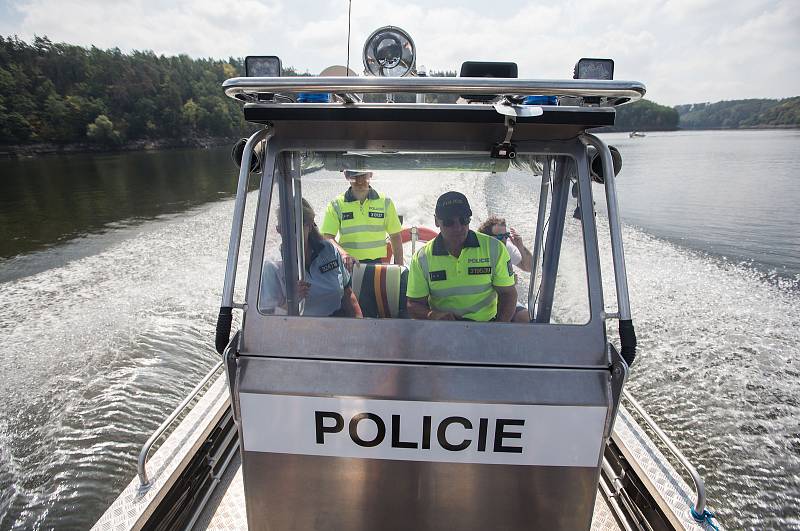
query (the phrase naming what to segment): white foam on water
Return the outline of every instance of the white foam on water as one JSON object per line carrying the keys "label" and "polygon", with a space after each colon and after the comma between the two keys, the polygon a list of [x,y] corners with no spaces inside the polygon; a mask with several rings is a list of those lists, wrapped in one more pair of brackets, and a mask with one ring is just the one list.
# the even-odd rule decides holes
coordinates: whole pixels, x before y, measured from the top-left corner
{"label": "white foam on water", "polygon": [[[64,525],[75,520],[79,527],[93,523],[68,508],[76,506],[100,509],[109,503],[108,477],[120,489],[135,468],[135,457],[139,446],[217,358],[213,345],[215,313],[219,305],[230,223],[233,201],[227,200],[120,230],[118,242],[104,245],[101,251],[0,285],[4,303],[0,309],[0,329],[4,334],[0,360],[6,369],[0,378],[0,468],[4,494],[0,502],[7,516],[15,514],[14,520],[0,519],[0,528],[11,524],[22,527]],[[249,229],[242,248],[249,248]]]}

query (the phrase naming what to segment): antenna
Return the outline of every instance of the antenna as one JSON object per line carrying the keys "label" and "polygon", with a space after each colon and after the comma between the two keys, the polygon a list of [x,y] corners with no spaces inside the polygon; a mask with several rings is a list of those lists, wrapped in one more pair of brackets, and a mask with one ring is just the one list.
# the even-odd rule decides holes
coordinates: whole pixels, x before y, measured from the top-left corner
{"label": "antenna", "polygon": [[351,23],[351,16],[352,0],[348,0],[348,28],[347,49],[346,72],[346,76],[349,76],[350,68],[349,70],[350,52],[350,45]]}

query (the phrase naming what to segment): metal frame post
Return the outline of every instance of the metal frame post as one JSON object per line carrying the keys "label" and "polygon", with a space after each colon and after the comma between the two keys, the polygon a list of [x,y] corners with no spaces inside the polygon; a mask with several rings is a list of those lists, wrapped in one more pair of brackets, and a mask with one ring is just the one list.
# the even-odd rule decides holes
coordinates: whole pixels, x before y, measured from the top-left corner
{"label": "metal frame post", "polygon": [[540,189],[540,194],[534,245],[532,268],[529,285],[528,303],[529,315],[534,316],[534,288],[538,271],[539,261],[539,256],[542,250],[544,221],[545,219],[550,186],[552,158],[547,156],[543,165],[542,183]]}
{"label": "metal frame post", "polygon": [[557,162],[556,173],[553,185],[547,240],[544,248],[542,270],[542,277],[539,300],[536,309],[535,322],[542,323],[549,322],[551,315],[563,233],[565,223],[566,207],[569,197],[568,165],[573,163],[569,158],[562,157]]}

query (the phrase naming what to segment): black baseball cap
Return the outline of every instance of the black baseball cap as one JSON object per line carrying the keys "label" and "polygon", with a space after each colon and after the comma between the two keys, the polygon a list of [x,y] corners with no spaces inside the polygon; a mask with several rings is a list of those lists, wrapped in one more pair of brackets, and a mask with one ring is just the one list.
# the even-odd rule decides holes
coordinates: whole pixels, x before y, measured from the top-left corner
{"label": "black baseball cap", "polygon": [[454,191],[448,191],[440,196],[437,201],[435,211],[435,216],[440,219],[449,219],[454,217],[471,216],[472,214],[467,198],[461,193]]}

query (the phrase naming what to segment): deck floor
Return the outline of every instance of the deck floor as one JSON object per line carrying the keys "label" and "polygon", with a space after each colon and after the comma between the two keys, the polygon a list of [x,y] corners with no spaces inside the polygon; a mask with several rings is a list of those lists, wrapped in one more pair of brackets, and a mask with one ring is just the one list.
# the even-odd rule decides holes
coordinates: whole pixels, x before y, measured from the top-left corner
{"label": "deck floor", "polygon": [[[198,530],[231,531],[236,530],[247,531],[247,524],[240,456],[238,454],[232,460],[215,491],[207,503],[205,511],[200,515],[193,529]],[[622,529],[619,525],[601,493],[597,494],[591,530],[595,531],[617,531]]]}

